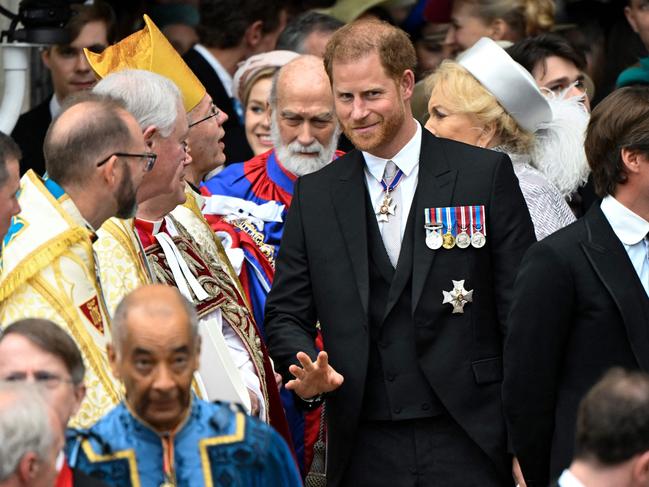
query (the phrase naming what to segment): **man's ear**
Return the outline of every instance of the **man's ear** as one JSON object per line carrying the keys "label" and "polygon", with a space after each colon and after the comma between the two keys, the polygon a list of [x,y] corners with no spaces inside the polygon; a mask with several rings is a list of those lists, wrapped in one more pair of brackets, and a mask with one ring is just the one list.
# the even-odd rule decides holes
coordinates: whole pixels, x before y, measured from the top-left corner
{"label": "man's ear", "polygon": [[143,132],[143,137],[148,150],[152,152],[157,141],[157,137],[154,136],[160,132],[155,125],[151,125],[146,128]]}
{"label": "man's ear", "polygon": [[108,160],[108,161],[98,168],[101,172],[101,176],[108,187],[112,187],[116,186],[119,182],[119,178],[117,174],[118,170],[118,156],[112,155]]}
{"label": "man's ear", "polygon": [[36,453],[30,451],[24,454],[21,458],[15,471],[20,480],[23,485],[31,485],[37,477],[40,465]]}
{"label": "man's ear", "polygon": [[106,347],[108,361],[113,375],[118,381],[121,381],[121,375],[119,371],[118,362],[118,354],[114,347],[112,343],[108,343]]}
{"label": "man's ear", "polygon": [[47,68],[48,70],[52,69],[50,67],[50,61],[51,51],[52,47],[47,47],[41,50],[41,59],[43,63]]}
{"label": "man's ear", "polygon": [[254,49],[261,41],[263,37],[263,20],[257,20],[248,26],[244,34],[244,40],[248,47]]}
{"label": "man's ear", "polygon": [[626,6],[624,9],[624,13],[627,20],[633,31],[637,34],[638,32],[638,28],[636,20],[630,7]]}
{"label": "man's ear", "polygon": [[410,69],[406,69],[402,75],[400,81],[400,88],[403,101],[407,101],[411,99],[414,90],[415,80],[414,72]]}
{"label": "man's ear", "polygon": [[72,412],[73,417],[78,411],[86,395],[86,388],[85,384],[81,383],[81,384],[74,386],[74,393],[75,405]]}
{"label": "man's ear", "polygon": [[195,365],[194,370],[197,371],[199,367],[200,361],[200,355],[202,343],[202,339],[200,335],[197,335],[196,339],[195,348],[195,356],[194,354],[195,361]]}
{"label": "man's ear", "polygon": [[632,465],[632,477],[635,482],[637,482],[633,485],[649,485],[649,451],[645,451],[637,456],[635,460]]}
{"label": "man's ear", "polygon": [[623,148],[621,150],[621,156],[622,162],[627,173],[631,174],[640,172],[641,167],[641,163],[646,162],[646,159],[641,152],[635,149]]}

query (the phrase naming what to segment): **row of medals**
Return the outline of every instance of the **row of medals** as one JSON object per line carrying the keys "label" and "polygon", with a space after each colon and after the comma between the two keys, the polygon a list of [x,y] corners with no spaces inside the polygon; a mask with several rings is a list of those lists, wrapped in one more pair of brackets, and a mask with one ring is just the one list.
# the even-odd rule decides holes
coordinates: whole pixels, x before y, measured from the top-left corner
{"label": "row of medals", "polygon": [[451,249],[456,246],[463,249],[473,246],[475,248],[482,248],[486,242],[486,238],[484,234],[478,230],[474,231],[471,236],[463,229],[455,237],[449,230],[442,235],[442,225],[426,225],[427,233],[426,240],[426,244],[431,250],[436,250],[442,247],[446,249]]}

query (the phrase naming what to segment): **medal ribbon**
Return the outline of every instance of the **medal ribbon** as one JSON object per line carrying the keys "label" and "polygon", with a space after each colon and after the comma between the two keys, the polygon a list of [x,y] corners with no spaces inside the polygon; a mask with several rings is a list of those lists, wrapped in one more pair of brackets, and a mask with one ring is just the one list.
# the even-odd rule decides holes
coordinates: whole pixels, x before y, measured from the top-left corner
{"label": "medal ribbon", "polygon": [[399,168],[392,180],[389,184],[383,179],[379,180],[384,192],[388,193],[388,194],[395,190],[398,185],[402,179],[404,175],[403,171]]}
{"label": "medal ribbon", "polygon": [[165,483],[162,485],[175,485],[174,462],[174,450],[173,437],[168,434],[161,437],[163,449],[163,469],[165,477]]}
{"label": "medal ribbon", "polygon": [[466,232],[467,228],[466,221],[466,208],[464,205],[459,207],[455,207],[456,219],[456,223],[459,224],[458,231],[457,233]]}
{"label": "medal ribbon", "polygon": [[447,207],[445,208],[446,220],[445,225],[446,231],[443,233],[449,233],[454,236],[455,232],[454,233],[455,226],[455,212],[451,212],[451,207]]}

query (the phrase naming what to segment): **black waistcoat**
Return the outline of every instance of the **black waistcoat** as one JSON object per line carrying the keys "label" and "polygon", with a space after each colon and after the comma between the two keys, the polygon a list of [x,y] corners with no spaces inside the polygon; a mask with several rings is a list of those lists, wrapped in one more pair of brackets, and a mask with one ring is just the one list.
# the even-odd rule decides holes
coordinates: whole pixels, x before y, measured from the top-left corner
{"label": "black waistcoat", "polygon": [[[369,281],[370,286],[369,303],[370,349],[362,416],[369,420],[402,420],[430,417],[442,413],[443,409],[417,362],[415,327],[411,309],[412,269],[413,265],[414,203],[411,208],[406,227],[396,271],[392,266],[387,255],[371,203],[367,197],[366,209],[368,229]],[[400,293],[398,300],[387,316],[384,317],[391,289]]]}

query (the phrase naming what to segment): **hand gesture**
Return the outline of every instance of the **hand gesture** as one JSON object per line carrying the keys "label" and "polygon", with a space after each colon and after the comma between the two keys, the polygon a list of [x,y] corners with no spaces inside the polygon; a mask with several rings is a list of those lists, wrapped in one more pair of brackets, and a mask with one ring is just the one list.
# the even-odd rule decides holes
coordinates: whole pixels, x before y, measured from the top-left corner
{"label": "hand gesture", "polygon": [[292,365],[289,368],[289,372],[296,378],[287,382],[286,388],[293,391],[300,397],[304,399],[309,399],[323,393],[331,392],[339,387],[344,382],[344,377],[333,369],[328,362],[328,354],[322,350],[314,363],[305,352],[298,352],[296,356],[302,366]]}

